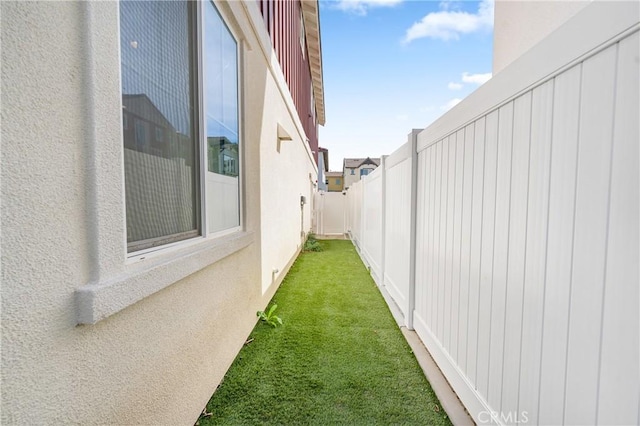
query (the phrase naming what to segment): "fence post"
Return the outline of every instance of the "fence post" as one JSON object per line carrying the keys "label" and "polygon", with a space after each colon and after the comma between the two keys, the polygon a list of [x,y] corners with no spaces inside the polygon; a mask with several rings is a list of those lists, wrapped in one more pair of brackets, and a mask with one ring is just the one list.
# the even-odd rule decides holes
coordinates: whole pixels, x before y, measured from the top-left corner
{"label": "fence post", "polygon": [[[367,257],[364,254],[363,250],[365,246],[364,242],[365,238],[365,234],[364,230],[365,226],[365,215],[364,210],[365,212],[364,197],[364,182],[360,179],[360,234],[359,249],[361,253],[361,258],[364,259]],[[364,262],[367,263],[368,261]]]}
{"label": "fence post", "polygon": [[318,235],[322,235],[323,233],[323,225],[324,217],[323,219],[324,213],[323,215],[324,205],[324,200],[322,196],[323,195],[321,191],[318,191],[317,209],[316,222],[316,234]]}
{"label": "fence post", "polygon": [[418,206],[417,201],[418,158],[417,145],[417,135],[422,130],[414,129],[408,136],[409,142],[411,146],[411,205],[410,228],[410,252],[409,250],[410,262],[409,288],[408,295],[408,307],[405,320],[407,329],[413,330],[413,312],[415,308],[415,301],[416,257],[417,210]]}
{"label": "fence post", "polygon": [[381,229],[382,233],[381,238],[380,278],[380,287],[385,286],[385,270],[386,234],[386,161],[387,155],[383,155],[380,160],[381,176]]}

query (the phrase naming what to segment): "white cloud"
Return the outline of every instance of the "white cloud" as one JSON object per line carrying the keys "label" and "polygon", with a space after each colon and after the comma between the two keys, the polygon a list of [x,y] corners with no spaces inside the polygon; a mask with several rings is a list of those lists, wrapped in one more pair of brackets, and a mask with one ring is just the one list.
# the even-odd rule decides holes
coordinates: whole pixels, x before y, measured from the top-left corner
{"label": "white cloud", "polygon": [[481,85],[485,83],[490,79],[492,78],[492,73],[476,74],[469,74],[468,72],[464,72],[462,75],[462,81],[466,83],[473,83],[479,85]]}
{"label": "white cloud", "polygon": [[454,107],[455,106],[462,101],[462,99],[456,98],[449,100],[445,105],[444,105],[440,107],[442,110],[447,111]]}
{"label": "white cloud", "polygon": [[381,7],[391,7],[395,6],[404,0],[338,0],[335,5],[336,8],[344,11],[354,13],[360,15],[366,15],[367,11],[372,8]]}
{"label": "white cloud", "polygon": [[410,118],[405,114],[399,114],[401,115],[397,115],[396,118],[399,121],[406,121]]}
{"label": "white cloud", "polygon": [[440,11],[427,14],[419,21],[415,23],[406,31],[404,43],[408,43],[414,40],[425,37],[444,40],[458,40],[461,34],[466,34],[493,28],[494,4],[494,0],[482,0],[476,13],[470,13],[462,11],[450,10],[450,2],[444,2],[440,4]]}
{"label": "white cloud", "polygon": [[450,82],[447,87],[451,90],[461,90],[463,86],[462,84],[458,83]]}
{"label": "white cloud", "polygon": [[439,4],[440,9],[444,11],[458,9],[459,2],[456,0],[442,0]]}

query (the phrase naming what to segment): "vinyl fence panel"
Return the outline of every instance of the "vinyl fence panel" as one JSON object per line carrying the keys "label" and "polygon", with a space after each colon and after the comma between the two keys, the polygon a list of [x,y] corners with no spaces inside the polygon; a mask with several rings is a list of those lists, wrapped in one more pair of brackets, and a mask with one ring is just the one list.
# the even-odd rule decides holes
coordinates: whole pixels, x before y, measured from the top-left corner
{"label": "vinyl fence panel", "polygon": [[346,232],[347,224],[346,213],[347,203],[345,195],[341,192],[318,192],[315,196],[317,216],[317,226],[316,233],[320,235],[338,235],[343,236]]}
{"label": "vinyl fence panel", "polygon": [[[637,21],[615,38],[605,38],[585,51],[579,60],[567,57],[567,65],[522,88],[507,71],[459,105],[475,118],[468,122],[456,119],[457,108],[419,136],[418,225],[415,319],[417,331],[477,422],[512,423],[525,421],[547,424],[637,423],[638,419],[638,171],[638,61],[632,63],[632,50],[638,51]],[[468,111],[485,102],[492,87],[505,90],[510,85],[512,95],[472,114]],[[616,14],[609,9],[599,14],[592,9],[576,19],[593,20]],[[556,40],[532,50],[528,55],[542,55]],[[624,351],[625,367],[614,361],[614,353]],[[627,5],[627,13],[637,13],[637,6]],[[616,149],[628,153],[626,159],[616,155]],[[624,243],[620,233],[624,229],[629,232]],[[625,294],[636,303],[622,301]],[[612,213],[621,219],[612,222]]]}
{"label": "vinyl fence panel", "polygon": [[363,200],[362,207],[362,227],[361,232],[362,236],[361,247],[362,253],[366,259],[366,263],[370,265],[372,274],[378,284],[382,283],[383,257],[383,238],[384,232],[382,227],[383,221],[383,167],[378,167],[365,178],[362,181]]}
{"label": "vinyl fence panel", "polygon": [[[609,200],[607,245],[602,308],[602,340],[600,348],[597,424],[617,424],[632,423],[637,410],[638,384],[637,370],[629,370],[628,366],[638,364],[638,305],[640,280],[638,262],[640,256],[639,229],[640,205],[638,183],[640,179],[638,166],[640,133],[638,125],[638,108],[640,91],[638,73],[638,53],[640,49],[640,38],[638,32],[618,44],[616,78],[615,108],[616,114],[614,119]],[[636,425],[640,418],[636,418]]]}
{"label": "vinyl fence panel", "polygon": [[375,171],[347,193],[349,228],[378,284],[382,283],[405,317],[407,326],[413,326],[464,405],[478,424],[635,424],[640,422],[639,346],[640,218],[639,98],[640,6],[637,2],[593,3],[418,135],[416,143],[403,145]]}
{"label": "vinyl fence panel", "polygon": [[406,319],[409,314],[410,264],[411,214],[412,202],[411,198],[412,170],[411,143],[409,142],[385,159],[384,165],[385,181],[385,231],[384,248],[384,286]]}
{"label": "vinyl fence panel", "polygon": [[362,201],[362,182],[357,182],[352,184],[346,194],[347,200],[347,231],[356,247],[360,247],[361,243]]}

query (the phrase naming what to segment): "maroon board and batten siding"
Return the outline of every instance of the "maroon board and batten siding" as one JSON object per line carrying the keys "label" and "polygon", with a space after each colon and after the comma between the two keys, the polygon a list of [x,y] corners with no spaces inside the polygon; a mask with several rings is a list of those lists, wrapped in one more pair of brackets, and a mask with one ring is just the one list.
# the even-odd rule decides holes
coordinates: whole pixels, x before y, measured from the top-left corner
{"label": "maroon board and batten siding", "polygon": [[303,48],[300,42],[301,20],[301,4],[299,0],[257,0],[275,52],[287,83],[316,162],[318,162],[318,138],[317,115],[312,100],[312,80],[306,41]]}

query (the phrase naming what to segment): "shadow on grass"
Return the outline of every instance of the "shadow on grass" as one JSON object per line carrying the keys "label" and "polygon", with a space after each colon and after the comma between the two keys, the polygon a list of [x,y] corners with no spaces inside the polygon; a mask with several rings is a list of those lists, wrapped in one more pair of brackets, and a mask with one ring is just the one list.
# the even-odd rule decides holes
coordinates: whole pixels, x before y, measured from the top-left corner
{"label": "shadow on grass", "polygon": [[326,240],[320,242],[324,251],[301,253],[272,300],[279,305],[277,313],[285,323],[276,329],[259,321],[249,338],[251,342],[242,349],[205,409],[212,415],[200,418],[199,425],[230,424],[399,424],[446,425],[450,423],[378,290],[350,241]]}

